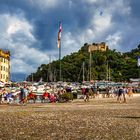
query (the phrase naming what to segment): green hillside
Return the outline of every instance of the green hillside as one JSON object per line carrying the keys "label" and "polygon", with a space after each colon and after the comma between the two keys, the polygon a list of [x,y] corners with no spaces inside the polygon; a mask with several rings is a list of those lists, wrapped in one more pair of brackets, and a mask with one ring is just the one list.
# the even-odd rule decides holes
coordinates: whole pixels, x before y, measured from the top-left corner
{"label": "green hillside", "polygon": [[[137,66],[137,57],[140,56],[140,45],[135,49],[129,52],[124,53],[118,52],[115,50],[111,50],[109,49],[105,52],[94,51],[91,55],[91,70],[90,67],[89,61],[90,56],[88,50],[88,44],[86,43],[79,51],[66,56],[61,60],[62,72],[62,81],[69,81],[73,82],[77,81],[81,82],[83,79],[83,62],[84,64],[84,73],[85,81],[89,81],[90,77],[90,69],[91,71],[91,79],[94,80],[101,80],[122,81],[129,81],[130,78],[138,78],[139,76],[139,69]],[[32,75],[33,76],[29,75],[27,79],[28,81],[32,81],[32,76],[34,81],[39,81],[42,76],[42,81],[59,81],[59,61],[53,61],[52,63],[48,64],[42,64],[39,68],[38,66],[37,72]]]}

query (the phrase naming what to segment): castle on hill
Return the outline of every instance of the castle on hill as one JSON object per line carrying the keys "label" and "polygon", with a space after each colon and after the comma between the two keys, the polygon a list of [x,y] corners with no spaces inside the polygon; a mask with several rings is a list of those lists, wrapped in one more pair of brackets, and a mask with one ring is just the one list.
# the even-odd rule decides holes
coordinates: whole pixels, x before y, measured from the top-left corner
{"label": "castle on hill", "polygon": [[103,52],[108,50],[108,47],[105,42],[100,42],[102,43],[94,43],[91,45],[89,45],[88,50],[88,52],[100,51],[104,51]]}

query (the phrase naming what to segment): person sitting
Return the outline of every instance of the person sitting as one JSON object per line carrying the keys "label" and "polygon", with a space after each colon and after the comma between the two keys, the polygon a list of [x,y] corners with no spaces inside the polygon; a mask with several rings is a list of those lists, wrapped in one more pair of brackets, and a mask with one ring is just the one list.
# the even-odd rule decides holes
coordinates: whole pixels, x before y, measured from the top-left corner
{"label": "person sitting", "polygon": [[55,100],[54,94],[51,94],[50,97],[50,101],[51,103],[56,101]]}
{"label": "person sitting", "polygon": [[49,93],[48,92],[44,92],[43,94],[43,98],[46,99],[49,97]]}
{"label": "person sitting", "polygon": [[12,92],[8,92],[6,95],[7,101],[7,103],[10,103],[8,104],[12,103],[13,99],[12,96]]}
{"label": "person sitting", "polygon": [[48,92],[44,92],[42,96],[41,97],[41,102],[46,102],[44,101],[50,102],[50,94]]}
{"label": "person sitting", "polygon": [[30,98],[34,98],[34,95],[32,91],[30,93],[29,91],[28,97]]}

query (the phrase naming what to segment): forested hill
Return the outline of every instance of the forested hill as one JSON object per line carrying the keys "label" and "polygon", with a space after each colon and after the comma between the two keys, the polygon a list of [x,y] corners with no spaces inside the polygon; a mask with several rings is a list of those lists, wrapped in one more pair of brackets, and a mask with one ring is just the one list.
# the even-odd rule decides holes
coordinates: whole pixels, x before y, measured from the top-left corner
{"label": "forested hill", "polygon": [[[79,51],[66,56],[61,60],[62,74],[62,81],[73,81],[71,82],[79,81],[79,82],[83,80],[83,63],[84,65],[84,73],[85,81],[89,81],[90,77],[90,69],[91,71],[91,79],[94,80],[101,80],[122,81],[129,81],[130,78],[138,78],[139,76],[139,69],[137,65],[137,57],[140,56],[140,46],[139,44],[137,48],[125,53],[118,52],[115,50],[111,50],[109,49],[105,52],[94,51],[91,55],[91,70],[90,67],[89,60],[90,56],[88,50],[88,46],[90,46],[86,43]],[[43,81],[59,81],[59,61],[53,61],[52,63],[48,64],[42,64],[39,68],[38,66],[37,72],[32,75],[33,76],[29,75],[27,79],[29,81],[35,80],[33,81],[38,81],[42,78]]]}

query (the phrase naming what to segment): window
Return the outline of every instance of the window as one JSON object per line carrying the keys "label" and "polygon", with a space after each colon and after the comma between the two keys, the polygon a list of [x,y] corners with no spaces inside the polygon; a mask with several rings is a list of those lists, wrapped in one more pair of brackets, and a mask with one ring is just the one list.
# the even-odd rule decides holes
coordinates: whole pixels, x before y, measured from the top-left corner
{"label": "window", "polygon": [[8,81],[8,76],[6,76],[6,81]]}
{"label": "window", "polygon": [[8,64],[8,60],[6,58],[6,64]]}
{"label": "window", "polygon": [[1,70],[2,72],[3,68],[1,65]]}

